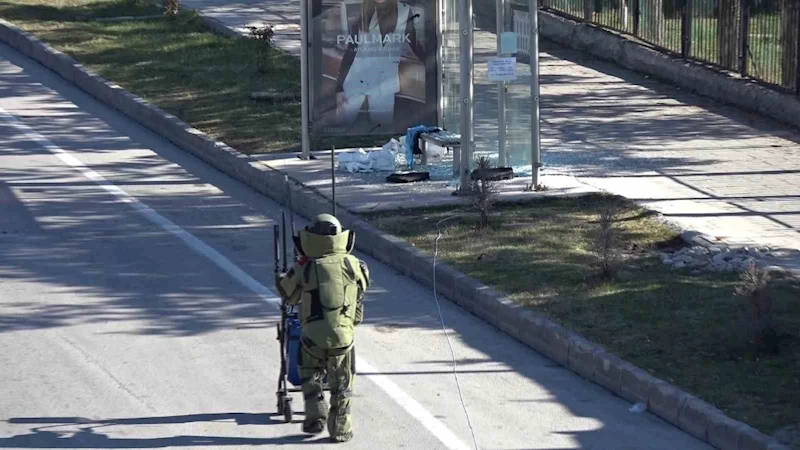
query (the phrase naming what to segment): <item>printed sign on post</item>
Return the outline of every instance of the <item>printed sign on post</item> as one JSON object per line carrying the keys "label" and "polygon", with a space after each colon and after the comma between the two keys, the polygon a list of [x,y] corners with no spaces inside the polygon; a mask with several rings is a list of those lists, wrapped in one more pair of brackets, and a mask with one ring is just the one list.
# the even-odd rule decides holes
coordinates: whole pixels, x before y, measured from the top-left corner
{"label": "printed sign on post", "polygon": [[309,52],[310,83],[314,101],[311,111],[311,120],[316,136],[379,136],[405,134],[408,128],[416,125],[437,123],[438,93],[436,34],[435,22],[437,15],[436,3],[428,0],[301,0],[310,2],[311,47]]}
{"label": "printed sign on post", "polygon": [[488,61],[488,76],[490,81],[511,81],[516,80],[516,58],[512,57],[506,58],[493,58]]}

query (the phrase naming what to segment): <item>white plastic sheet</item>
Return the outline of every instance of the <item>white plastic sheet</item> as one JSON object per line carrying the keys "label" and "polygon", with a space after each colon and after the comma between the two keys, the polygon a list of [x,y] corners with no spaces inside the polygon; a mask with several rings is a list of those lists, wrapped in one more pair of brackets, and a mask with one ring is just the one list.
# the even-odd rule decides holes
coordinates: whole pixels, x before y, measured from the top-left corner
{"label": "white plastic sheet", "polygon": [[426,151],[428,159],[439,159],[443,158],[446,152],[446,149],[431,143],[426,144]]}
{"label": "white plastic sheet", "polygon": [[402,145],[399,141],[392,139],[379,150],[367,152],[362,147],[356,151],[342,153],[337,156],[339,168],[347,171],[351,173],[363,172],[386,171],[394,171],[398,163],[398,155],[402,154],[404,149]]}

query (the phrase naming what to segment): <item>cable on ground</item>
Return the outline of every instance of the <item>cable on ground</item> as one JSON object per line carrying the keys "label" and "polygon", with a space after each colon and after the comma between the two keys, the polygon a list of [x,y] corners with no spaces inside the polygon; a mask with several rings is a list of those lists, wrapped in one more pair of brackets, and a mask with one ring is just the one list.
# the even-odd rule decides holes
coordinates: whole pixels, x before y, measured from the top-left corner
{"label": "cable on ground", "polygon": [[449,220],[459,217],[460,216],[450,216],[437,222],[437,236],[435,242],[435,248],[433,260],[433,292],[442,328],[448,343],[452,361],[453,369],[453,373],[458,391],[461,404],[464,411],[474,444],[476,450],[479,450],[479,448],[475,434],[467,408],[465,404],[458,376],[456,359],[451,341],[445,325],[438,297],[436,281],[436,265],[439,249],[439,242],[442,236],[441,229],[441,224]]}

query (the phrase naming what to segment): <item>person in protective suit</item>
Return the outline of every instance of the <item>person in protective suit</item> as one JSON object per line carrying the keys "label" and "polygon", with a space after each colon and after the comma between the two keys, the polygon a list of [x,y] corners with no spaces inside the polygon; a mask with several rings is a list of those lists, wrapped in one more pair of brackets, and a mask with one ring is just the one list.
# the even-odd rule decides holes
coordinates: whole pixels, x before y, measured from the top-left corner
{"label": "person in protective suit", "polygon": [[[302,429],[305,433],[318,434],[325,430],[326,420],[331,440],[335,442],[346,442],[352,438],[350,407],[354,379],[353,360],[354,328],[363,321],[363,296],[370,283],[368,269],[365,263],[350,254],[354,246],[354,233],[350,230],[343,230],[338,220],[333,215],[323,214],[316,217],[313,223],[293,236],[300,259],[290,270],[276,279],[278,291],[287,303],[300,305],[300,320],[302,328],[299,370],[302,384],[306,414]],[[326,405],[323,390],[323,380],[326,375],[331,395],[330,411]]]}

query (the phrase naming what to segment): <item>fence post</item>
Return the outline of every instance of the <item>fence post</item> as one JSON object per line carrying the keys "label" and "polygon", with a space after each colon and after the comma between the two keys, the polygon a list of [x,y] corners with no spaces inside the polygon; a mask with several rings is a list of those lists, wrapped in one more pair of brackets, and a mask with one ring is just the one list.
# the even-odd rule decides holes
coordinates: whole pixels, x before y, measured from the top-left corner
{"label": "fence post", "polygon": [[749,0],[740,0],[740,23],[739,32],[740,30],[739,40],[740,44],[739,49],[739,58],[738,65],[739,71],[742,76],[747,76],[748,72],[747,68],[749,40],[749,23],[750,15]]}
{"label": "fence post", "polygon": [[593,0],[584,0],[583,4],[584,8],[584,21],[587,23],[592,23],[593,21],[593,3],[592,5]]}
{"label": "fence post", "polygon": [[786,88],[794,91],[800,83],[800,73],[797,72],[800,67],[800,44],[800,1],[796,0],[782,0],[780,3],[781,19],[780,17],[781,26],[779,42],[782,48],[780,85]]}
{"label": "fence post", "polygon": [[691,54],[692,32],[692,0],[684,0],[682,10],[681,39],[681,54],[684,59],[690,58]]}
{"label": "fence post", "polygon": [[796,18],[795,23],[797,28],[796,33],[796,38],[797,40],[795,44],[796,46],[796,72],[795,93],[800,97],[800,5],[795,5]]}
{"label": "fence post", "polygon": [[740,27],[742,14],[741,7],[743,0],[717,0],[718,22],[716,29],[719,64],[727,70],[736,71],[738,67],[738,62],[741,48]]}
{"label": "fence post", "polygon": [[640,0],[633,0],[633,32],[634,36],[639,37],[640,28]]}

